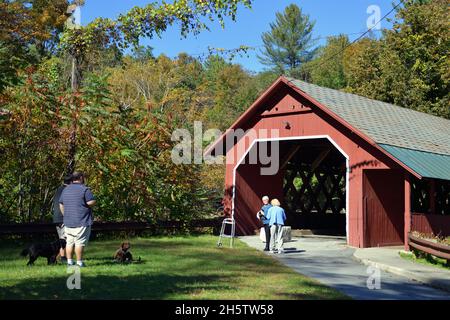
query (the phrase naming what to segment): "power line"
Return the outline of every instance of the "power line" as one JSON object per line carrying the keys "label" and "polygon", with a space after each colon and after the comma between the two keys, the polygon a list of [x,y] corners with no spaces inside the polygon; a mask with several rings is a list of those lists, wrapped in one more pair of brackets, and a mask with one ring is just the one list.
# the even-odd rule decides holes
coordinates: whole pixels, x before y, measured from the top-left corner
{"label": "power line", "polygon": [[[399,0],[399,2],[395,6],[370,28],[364,31],[360,32],[347,33],[343,33],[332,35],[324,36],[320,36],[313,39],[310,41],[315,41],[325,39],[332,37],[336,37],[342,35],[346,36],[359,35],[358,37],[347,45],[340,51],[332,57],[328,58],[318,65],[319,67],[330,60],[335,56],[340,54],[344,52],[347,48],[361,39],[370,32],[379,32],[383,30],[379,29],[373,29],[378,25],[403,3],[403,0]],[[215,48],[211,48],[212,50],[207,51],[193,54],[189,54],[189,56],[194,57],[200,57],[209,54],[214,51],[214,49],[218,52],[226,53],[229,52],[238,52],[240,48],[227,49]],[[264,45],[258,45],[256,46],[244,46],[242,47],[248,50],[255,50],[259,48],[264,47]],[[177,57],[172,57],[173,60]]]}
{"label": "power line", "polygon": [[[368,32],[366,31],[362,31],[360,32],[347,33],[343,33],[332,35],[322,36],[311,39],[311,41],[315,41],[325,39],[332,37],[336,37],[342,35],[346,36],[359,35],[366,33]],[[264,47],[264,45],[257,45],[253,46],[243,46],[246,48],[250,50],[255,50],[255,49]],[[210,51],[206,52],[207,51],[203,52],[190,54],[189,55],[193,57],[204,55],[210,53]],[[225,49],[222,51],[226,52],[235,51],[240,48],[235,48],[231,49]],[[377,32],[383,31],[381,30],[373,30]],[[218,49],[216,48],[211,48],[214,49]]]}
{"label": "power line", "polygon": [[367,34],[372,31],[373,28],[378,25],[395,10],[398,9],[396,8],[402,4],[403,4],[403,0],[399,0],[399,3],[398,3],[386,14],[376,23],[357,38],[344,47],[344,48],[333,56],[326,59],[317,65],[317,68],[320,68],[324,64],[336,56],[341,54],[349,47],[353,44],[360,40],[362,38]]}
{"label": "power line", "polygon": [[397,8],[400,4],[403,4],[403,0],[399,0],[399,3],[396,5],[386,14],[376,23],[364,33],[359,37],[349,44],[350,45],[356,42],[362,38],[363,36],[371,31],[372,31],[373,28],[378,25]]}
{"label": "power line", "polygon": [[[362,32],[347,33],[343,33],[331,35],[317,37],[310,40],[313,41],[315,41],[325,39],[327,39],[331,37],[344,36],[360,35],[365,32],[368,32],[366,31],[360,31]],[[260,45],[256,46],[251,46],[251,48],[257,48],[264,47],[264,45]],[[383,31],[381,30],[374,30],[377,31]]]}

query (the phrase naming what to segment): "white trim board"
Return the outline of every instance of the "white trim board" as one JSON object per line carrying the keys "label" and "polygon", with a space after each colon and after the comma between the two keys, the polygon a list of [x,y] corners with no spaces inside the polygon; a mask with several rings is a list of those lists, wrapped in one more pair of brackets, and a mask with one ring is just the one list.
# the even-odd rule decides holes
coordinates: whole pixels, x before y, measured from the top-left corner
{"label": "white trim board", "polygon": [[314,135],[310,136],[298,136],[286,137],[268,138],[264,138],[254,139],[249,147],[244,154],[233,168],[232,201],[232,217],[234,221],[235,207],[236,177],[236,173],[237,169],[250,151],[256,144],[260,142],[279,141],[302,140],[323,139],[327,139],[346,159],[346,223],[346,238],[348,244],[349,229],[348,231],[349,217],[349,161],[349,157],[343,150],[330,136],[326,135]]}

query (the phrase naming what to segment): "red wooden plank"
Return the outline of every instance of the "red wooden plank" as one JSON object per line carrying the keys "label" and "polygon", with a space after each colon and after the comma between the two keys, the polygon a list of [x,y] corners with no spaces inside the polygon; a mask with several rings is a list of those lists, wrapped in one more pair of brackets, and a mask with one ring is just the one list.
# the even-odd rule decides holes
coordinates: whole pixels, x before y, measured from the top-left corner
{"label": "red wooden plank", "polygon": [[446,236],[450,236],[450,215],[426,214],[414,213],[412,215],[412,225],[411,230],[416,231],[421,233],[437,235]]}

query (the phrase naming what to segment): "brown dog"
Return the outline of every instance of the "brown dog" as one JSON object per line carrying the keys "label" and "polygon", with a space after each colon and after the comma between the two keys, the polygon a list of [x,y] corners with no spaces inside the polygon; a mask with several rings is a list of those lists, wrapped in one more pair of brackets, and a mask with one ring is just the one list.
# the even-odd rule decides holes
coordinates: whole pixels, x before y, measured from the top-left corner
{"label": "brown dog", "polygon": [[123,242],[120,247],[115,253],[114,258],[116,262],[124,263],[128,262],[132,262],[133,259],[132,256],[131,252],[129,250],[131,246],[129,242],[127,241],[128,242]]}

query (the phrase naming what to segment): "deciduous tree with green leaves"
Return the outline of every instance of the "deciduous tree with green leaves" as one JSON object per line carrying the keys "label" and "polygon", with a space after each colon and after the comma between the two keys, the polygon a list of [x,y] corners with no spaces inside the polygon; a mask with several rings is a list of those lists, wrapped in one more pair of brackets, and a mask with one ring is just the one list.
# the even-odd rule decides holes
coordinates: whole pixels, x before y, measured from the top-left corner
{"label": "deciduous tree with green leaves", "polygon": [[[7,88],[0,98],[1,107],[0,112],[0,209],[3,222],[49,221],[52,195],[66,171],[68,163],[87,173],[89,184],[98,198],[97,217],[101,220],[141,220],[176,219],[187,221],[208,212],[212,191],[201,183],[203,169],[198,165],[175,165],[171,160],[171,151],[176,143],[170,139],[174,129],[189,127],[189,121],[201,113],[197,105],[197,90],[204,78],[202,63],[183,53],[175,60],[163,56],[155,58],[148,54],[131,57],[118,57],[120,64],[106,68],[110,57],[105,57],[104,52],[121,52],[124,47],[136,44],[140,36],[156,35],[170,25],[180,23],[182,33],[197,32],[207,27],[200,20],[206,17],[219,19],[222,23],[226,15],[234,19],[238,4],[250,5],[250,1],[244,0],[213,1],[182,0],[171,3],[155,3],[143,8],[135,8],[117,20],[99,19],[85,27],[65,30],[58,55],[39,63],[39,70],[32,69],[18,74],[23,80],[19,85]],[[84,69],[78,85],[73,91],[67,86],[66,55],[77,57],[77,66]]]}
{"label": "deciduous tree with green leaves", "polygon": [[339,35],[341,36],[329,37],[325,46],[319,48],[317,56],[315,59],[305,64],[304,69],[305,73],[308,73],[308,80],[318,85],[336,89],[341,89],[346,87],[347,81],[344,69],[344,54],[346,49],[350,43],[348,37],[345,35]]}
{"label": "deciduous tree with green leaves", "polygon": [[348,90],[355,93],[420,111],[444,117],[450,118],[450,57],[448,53],[450,46],[450,37],[448,0],[406,0],[403,7],[398,8],[392,30],[386,30],[380,41],[373,41],[366,46],[363,51],[359,50],[353,57],[349,55],[352,62],[347,63]]}
{"label": "deciduous tree with green leaves", "polygon": [[[201,19],[206,17],[211,21],[218,20],[223,28],[225,16],[235,20],[239,4],[251,7],[251,0],[176,0],[171,3],[164,2],[159,3],[155,2],[142,7],[135,7],[125,14],[121,15],[117,19],[97,18],[86,26],[79,26],[75,28],[67,28],[61,38],[61,49],[72,57],[73,68],[72,89],[76,90],[82,78],[82,70],[78,67],[85,62],[87,57],[95,55],[99,50],[121,50],[130,46],[138,47],[140,37],[152,38],[156,35],[160,36],[168,27],[178,23],[180,27],[181,35],[185,36],[190,33],[197,34],[208,27]],[[67,169],[68,173],[72,172],[75,168],[76,140],[76,131],[77,123],[73,123],[72,128]]]}
{"label": "deciduous tree with green leaves", "polygon": [[443,117],[450,118],[450,60],[448,52],[450,45],[450,37],[448,0],[405,0],[404,5],[397,8],[392,30],[383,30],[383,34],[378,40],[374,37],[367,37],[350,44],[344,36],[329,39],[327,45],[320,49],[319,55],[304,68],[311,82],[324,86],[342,90],[405,107]]}
{"label": "deciduous tree with green leaves", "polygon": [[0,0],[0,93],[9,85],[16,85],[21,79],[19,75],[20,71],[31,65],[35,66],[43,60],[54,53],[59,41],[59,35],[62,31],[67,18],[66,11],[69,2],[66,0],[30,0],[12,1]]}

